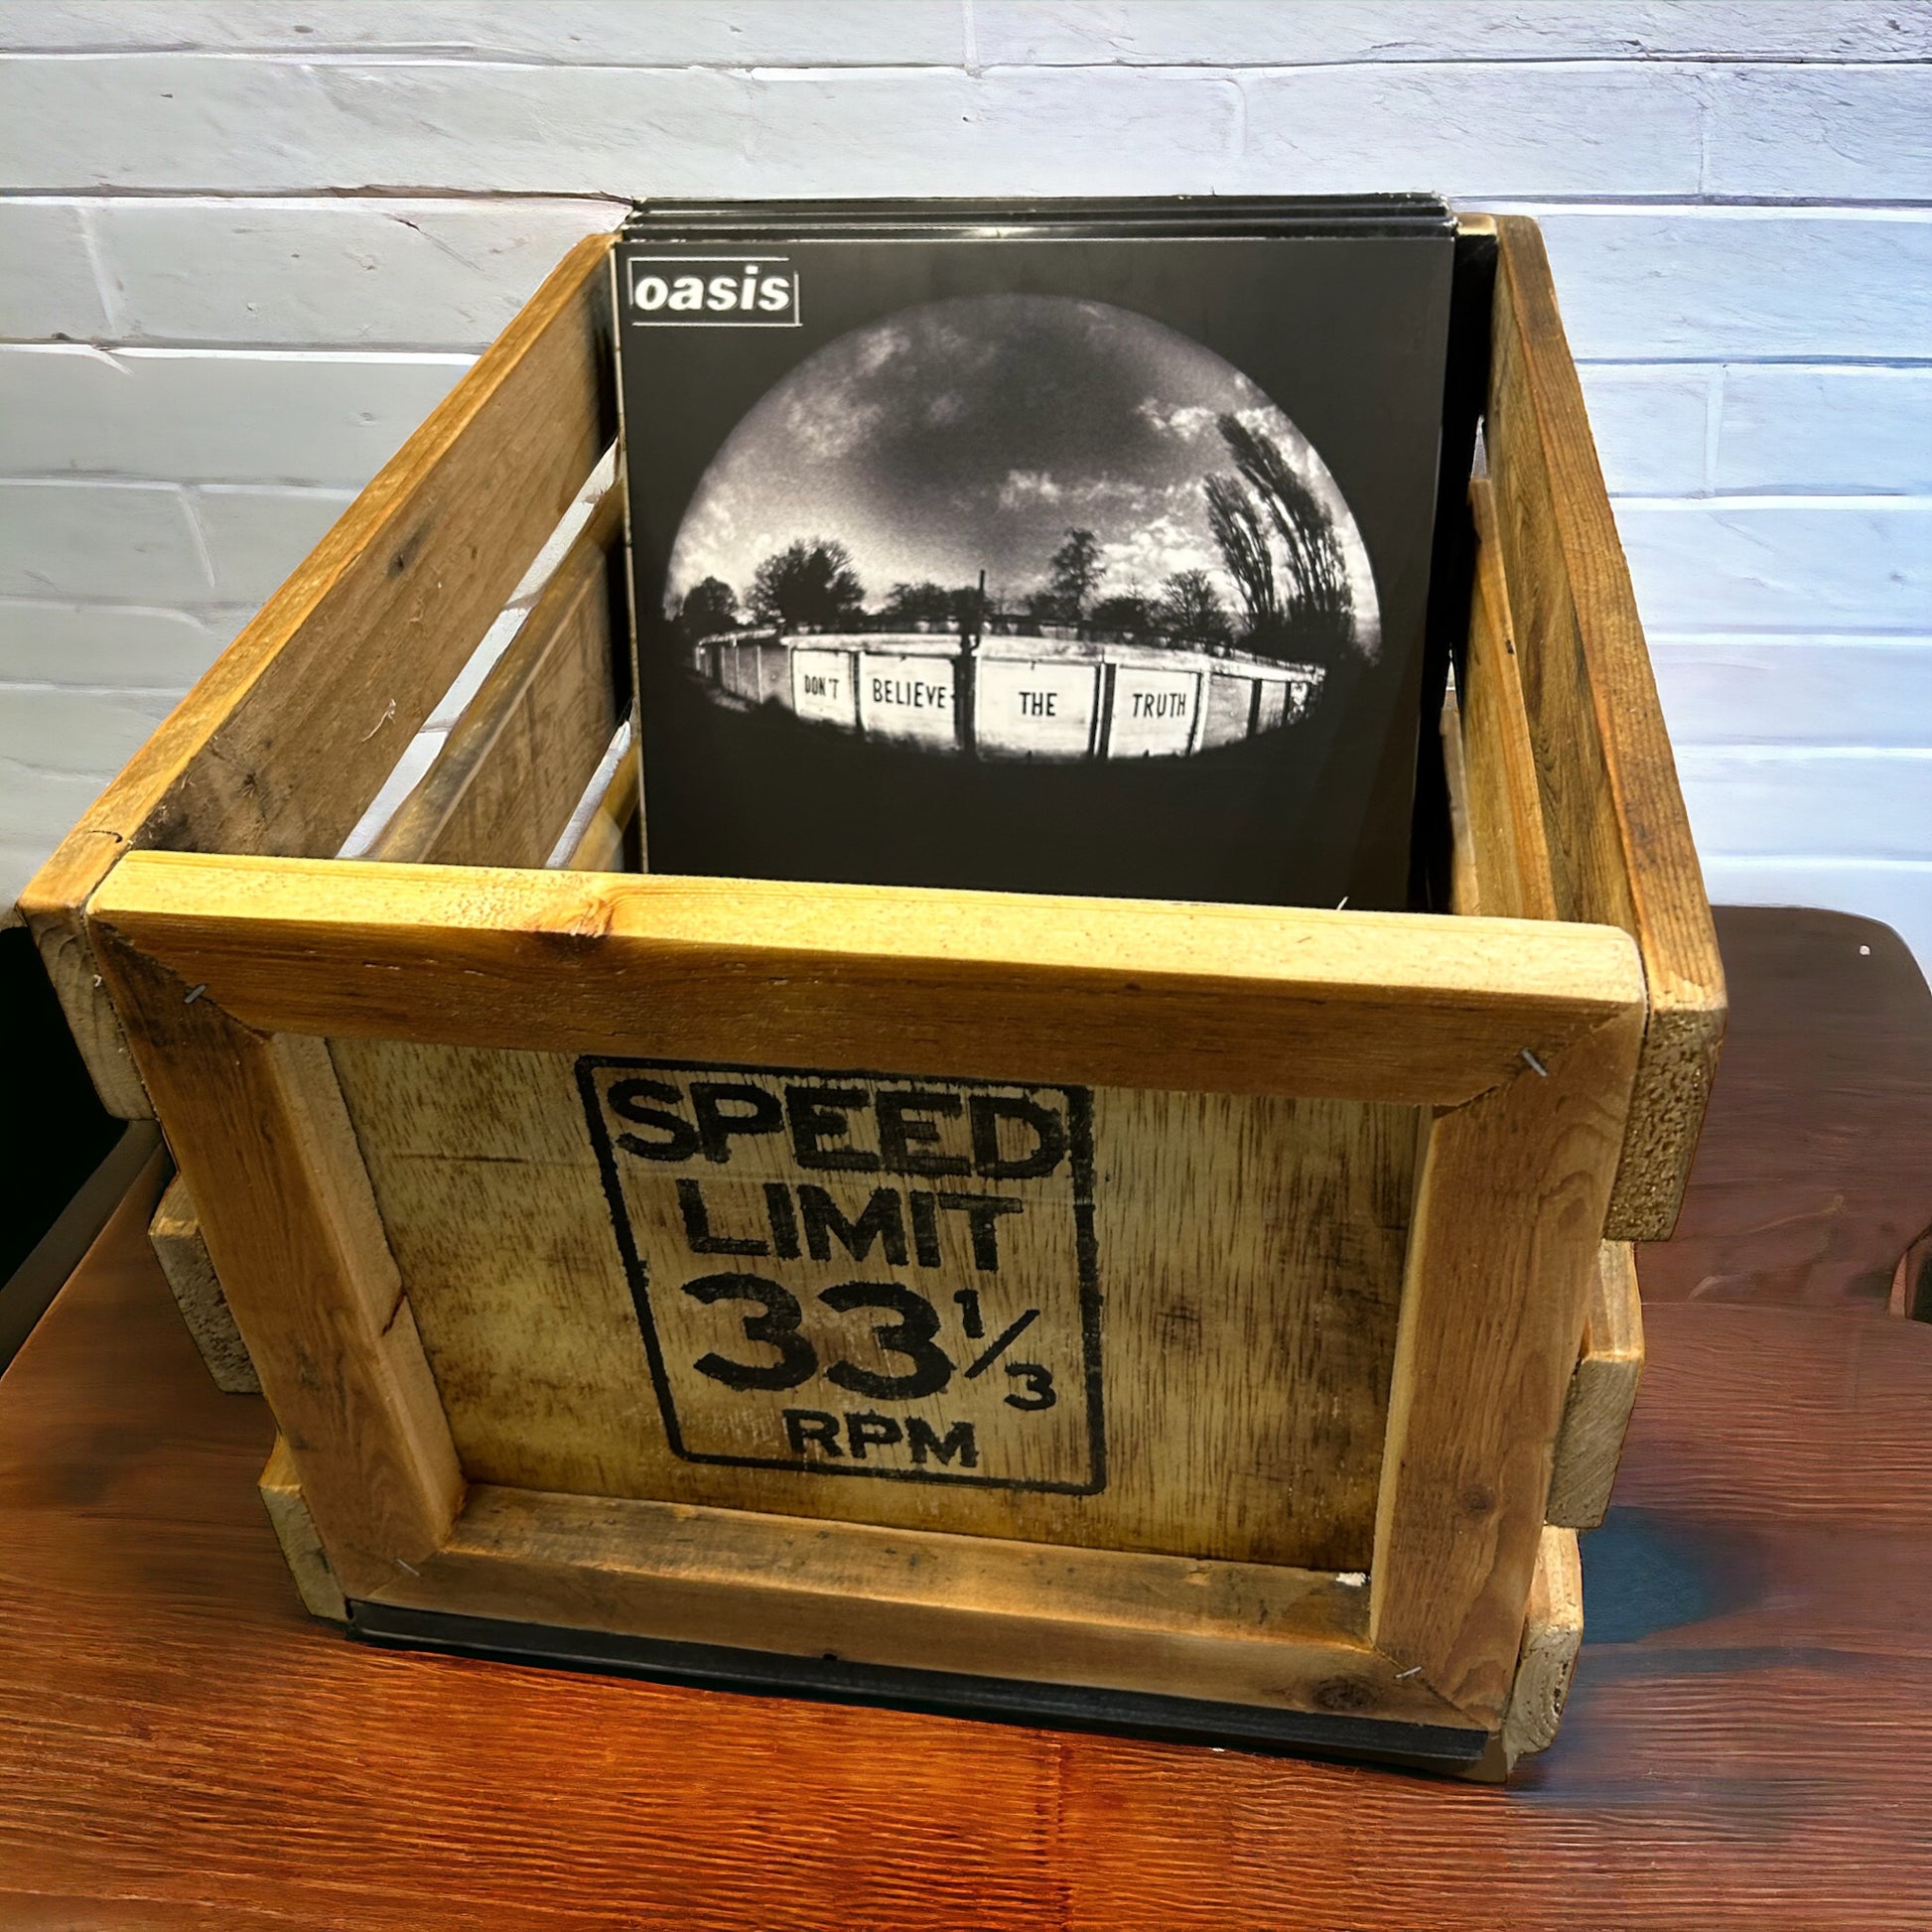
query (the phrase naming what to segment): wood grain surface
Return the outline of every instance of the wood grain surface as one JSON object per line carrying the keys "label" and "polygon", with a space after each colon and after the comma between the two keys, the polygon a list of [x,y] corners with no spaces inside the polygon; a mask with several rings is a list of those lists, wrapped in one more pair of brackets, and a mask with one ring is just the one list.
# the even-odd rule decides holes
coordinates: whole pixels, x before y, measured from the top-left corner
{"label": "wood grain surface", "polygon": [[1525,1048],[1546,1062],[1573,1040],[1644,1004],[1645,987],[1634,943],[1614,926],[671,876],[632,876],[133,852],[94,897],[94,921],[254,1029],[556,1051],[637,1051],[644,1014],[654,1054],[693,1061],[942,1070],[958,1076],[1457,1105],[1522,1073]]}
{"label": "wood grain surface", "polygon": [[[211,1388],[146,1245],[139,1207],[120,1216],[0,1385],[0,1924],[43,1932],[186,1932],[186,1928],[611,1932],[688,1928],[1054,1928],[1056,1932],[1541,1932],[1545,1928],[1923,1932],[1932,1908],[1932,1328],[1850,1307],[1654,1302],[1646,1311],[1650,1359],[1609,1520],[1582,1540],[1588,1628],[1558,1742],[1499,1789],[1409,1775],[364,1650],[305,1617],[253,1486],[273,1437],[263,1404]],[[1715,1111],[1705,1159],[1721,1173],[1779,1173],[1793,1131],[1905,1139],[1928,1131],[1926,1098],[1843,1078],[1806,1088],[1794,1076],[1774,1109]],[[1851,1005],[1842,956],[1821,943],[1757,984],[1764,947],[1732,950],[1741,1031]],[[1891,1204],[1854,1196],[1842,1215],[1849,1254],[1882,1247]],[[1917,1211],[1932,1220],[1932,1169],[1921,1168]]]}
{"label": "wood grain surface", "polygon": [[607,490],[509,643],[450,732],[435,760],[368,850],[376,860],[542,867],[548,859],[628,707],[627,609],[617,573],[623,563],[623,491],[621,483]]}
{"label": "wood grain surface", "polygon": [[186,1181],[177,1174],[162,1196],[149,1227],[150,1242],[188,1327],[216,1386],[229,1393],[260,1393],[260,1382],[213,1269]]}
{"label": "wood grain surface", "polygon": [[1545,1514],[1548,1523],[1577,1530],[1596,1527],[1607,1509],[1644,1362],[1644,1337],[1639,1287],[1629,1243],[1600,1243],[1588,1301],[1582,1353],[1570,1381]]}
{"label": "wood grain surface", "polygon": [[1543,792],[1545,826],[1561,917],[1622,924],[1641,946],[1651,1003],[1642,1061],[1606,1235],[1614,1239],[1656,1239],[1672,1231],[1725,1028],[1725,998],[1721,960],[1641,626],[1539,231],[1527,216],[1498,217],[1499,257],[1488,406],[1484,428],[1516,654]]}
{"label": "wood grain surface", "polygon": [[345,1589],[362,1594],[439,1545],[460,1508],[465,1480],[386,1240],[325,1042],[300,1035],[256,1035],[150,961],[111,945],[99,955],[145,1081],[170,1129],[210,1260],[294,1458],[305,1499],[321,1527]]}
{"label": "wood grain surface", "polygon": [[[1108,1482],[1101,1494],[1073,1495],[926,1483],[830,1481],[822,1474],[682,1460],[666,1445],[631,1294],[570,1059],[555,1056],[339,1038],[332,1051],[397,1265],[466,1469],[478,1481],[542,1490],[740,1507],[899,1526],[1342,1571],[1368,1570],[1416,1151],[1415,1109],[1341,1102],[1099,1090],[1094,1096],[1095,1217]],[[1071,1209],[1037,1220],[1047,1242],[1021,1243],[1032,1213],[1007,1224],[998,1275],[974,1273],[960,1215],[942,1217],[949,1281],[980,1282],[989,1328],[1076,1281]],[[641,1258],[659,1324],[675,1313],[675,1282],[709,1270],[691,1259],[670,1180],[633,1175]],[[719,1232],[763,1226],[760,1187],[788,1164],[758,1160],[756,1143],[704,1189]],[[677,1398],[683,1427],[703,1429],[705,1401],[727,1419],[743,1400],[701,1379]],[[824,1263],[794,1260],[780,1273],[830,1283],[865,1270],[831,1239]],[[877,1178],[821,1175],[856,1222]],[[723,1347],[739,1319],[727,1307],[706,1321]],[[1081,1404],[1067,1400],[1051,1416],[1079,1434]],[[846,1345],[861,1346],[876,1312],[847,1325]],[[776,1399],[839,1404],[838,1390]],[[1022,1299],[996,1314],[1002,1282]]]}
{"label": "wood grain surface", "polygon": [[1496,916],[1552,919],[1559,915],[1533,742],[1523,692],[1521,670],[1491,484],[1481,478],[1471,484],[1470,501],[1478,538],[1469,630],[1456,699],[1462,741],[1454,763],[1474,854],[1475,885],[1453,900],[1458,911]]}
{"label": "wood grain surface", "polygon": [[1506,1706],[1551,1478],[1553,1450],[1583,1336],[1616,1149],[1621,1142],[1642,1030],[1641,1015],[1632,1011],[1471,1104],[1436,1119],[1419,1181],[1389,1403],[1390,1422],[1371,1572],[1371,1641],[1413,1669],[1464,1713],[1494,1726]]}

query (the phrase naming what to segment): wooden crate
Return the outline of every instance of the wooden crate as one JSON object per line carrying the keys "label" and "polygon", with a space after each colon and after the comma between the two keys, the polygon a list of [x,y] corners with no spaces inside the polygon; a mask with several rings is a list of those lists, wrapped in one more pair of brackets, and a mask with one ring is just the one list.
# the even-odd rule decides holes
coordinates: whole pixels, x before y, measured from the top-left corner
{"label": "wooden crate", "polygon": [[[620,871],[626,801],[613,796],[564,870],[544,869],[627,710],[618,498],[608,494],[370,859],[334,857],[614,440],[608,236],[583,242],[115,781],[21,901],[101,1092],[123,1116],[159,1115],[183,1175],[166,1213],[171,1279],[210,1322],[223,1296],[283,1435],[263,1487],[309,1603],[372,1635],[977,1710],[1350,1751],[1488,1773],[1549,1739],[1578,1640],[1576,1526],[1600,1518],[1642,1355],[1628,1244],[1671,1228],[1725,1022],[1719,960],[1640,631],[1534,223],[1475,218],[1469,247],[1493,235],[1494,303],[1470,640],[1447,743],[1458,813],[1457,915],[1370,914],[641,876]],[[806,1299],[745,1286],[762,1266]]]}

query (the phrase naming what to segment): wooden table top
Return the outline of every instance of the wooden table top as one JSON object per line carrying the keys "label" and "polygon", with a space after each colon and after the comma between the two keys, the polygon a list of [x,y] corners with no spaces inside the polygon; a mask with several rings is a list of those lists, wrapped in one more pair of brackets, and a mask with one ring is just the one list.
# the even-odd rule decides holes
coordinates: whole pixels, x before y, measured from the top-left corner
{"label": "wooden table top", "polygon": [[0,1927],[90,1932],[143,1928],[1516,1928],[1932,1927],[1932,1325],[1886,1317],[1880,1276],[1932,1213],[1932,1002],[1891,934],[1833,914],[1722,915],[1734,1034],[1681,1240],[1644,1254],[1650,1359],[1610,1522],[1585,1541],[1587,1642],[1561,1737],[1506,1790],[1370,1770],[362,1649],[302,1615],[253,1487],[272,1436],[262,1403],[213,1391],[141,1238],[152,1190],[136,1190],[0,1384]]}

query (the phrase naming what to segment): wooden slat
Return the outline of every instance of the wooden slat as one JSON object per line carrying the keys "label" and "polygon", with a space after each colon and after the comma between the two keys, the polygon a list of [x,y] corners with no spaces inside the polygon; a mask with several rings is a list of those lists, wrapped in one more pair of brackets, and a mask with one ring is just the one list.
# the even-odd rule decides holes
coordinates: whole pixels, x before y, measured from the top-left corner
{"label": "wooden slat", "polygon": [[345,1587],[367,1588],[440,1545],[460,1505],[465,1483],[324,1041],[293,1036],[265,1037],[236,1024],[210,997],[134,952],[110,943],[100,950],[101,965],[193,1195],[208,1251],[269,1402],[294,1454],[303,1489]]}
{"label": "wooden slat", "polygon": [[301,1599],[311,1615],[329,1622],[347,1623],[346,1603],[301,1490],[296,1461],[284,1438],[278,1435],[269,1460],[259,1479],[258,1488]]}
{"label": "wooden slat", "polygon": [[640,807],[641,771],[633,742],[623,753],[593,814],[568,857],[568,870],[621,872],[632,869],[628,863],[633,823]]}
{"label": "wooden slat", "polygon": [[[1554,890],[1533,753],[1522,696],[1489,484],[1479,480],[1471,490],[1479,547],[1466,671],[1471,698],[1461,716],[1446,715],[1452,810],[1470,798],[1457,846],[1455,905],[1459,911],[1554,918]],[[1555,1456],[1547,1521],[1572,1528],[1595,1527],[1606,1510],[1643,1359],[1641,1317],[1629,1243],[1601,1243],[1591,1283],[1582,1349],[1571,1383]],[[1459,758],[1466,737],[1470,756]]]}
{"label": "wooden slat", "polygon": [[360,1035],[548,1051],[642,1050],[696,1060],[862,1067],[1109,1085],[1454,1104],[1506,1081],[1626,1009],[1641,982],[1629,938],[1609,928],[1420,915],[1313,911],[821,885],[130,854],[97,897],[96,917],[259,1031]]}
{"label": "wooden slat", "polygon": [[618,484],[606,492],[505,650],[451,731],[433,764],[371,847],[368,859],[466,865],[542,866],[549,857],[621,722],[628,683],[627,639],[614,624],[615,571],[622,556],[623,491]]}
{"label": "wooden slat", "polygon": [[185,1181],[178,1174],[164,1193],[149,1228],[149,1239],[188,1328],[216,1386],[227,1393],[260,1393],[260,1383],[213,1269]]}
{"label": "wooden slat", "polygon": [[1549,1489],[1551,1454],[1583,1330],[1590,1279],[1639,1046],[1644,1012],[1638,984],[1622,1014],[1505,1085],[1440,1117],[1431,1133],[1412,1229],[1392,1389],[1374,1562],[1371,1640],[1487,1727],[1498,1725],[1506,1707]]}
{"label": "wooden slat", "polygon": [[1533,745],[1524,703],[1509,600],[1489,482],[1478,479],[1469,491],[1477,532],[1475,580],[1467,648],[1457,698],[1462,734],[1462,785],[1470,827],[1476,897],[1466,909],[1494,917],[1552,919],[1558,916]]}
{"label": "wooden slat", "polygon": [[1282,1567],[1052,1546],[826,1521],[813,1524],[758,1513],[477,1486],[444,1552],[383,1587],[379,1600],[461,1613],[809,1656],[833,1655],[875,1663],[1461,1726],[1466,1721],[1362,1644],[1362,1586]]}
{"label": "wooden slat", "polygon": [[1644,1364],[1642,1312],[1631,1243],[1601,1243],[1591,1286],[1583,1348],[1571,1382],[1557,1444],[1546,1519],[1552,1524],[1573,1529],[1590,1529],[1603,1522]]}
{"label": "wooden slat", "polygon": [[1500,537],[1562,918],[1618,923],[1635,936],[1643,956],[1651,1006],[1637,1087],[1606,1231],[1614,1239],[1662,1239],[1673,1227],[1709,1092],[1725,1017],[1725,978],[1641,629],[1537,227],[1523,216],[1498,220],[1500,254],[1486,438]]}
{"label": "wooden slat", "polygon": [[1452,688],[1447,694],[1439,728],[1443,740],[1445,776],[1449,808],[1451,840],[1449,905],[1452,912],[1466,916],[1479,916],[1481,908],[1480,875],[1468,807],[1468,782],[1461,716],[1457,695]]}
{"label": "wooden slat", "polygon": [[128,1119],[152,1112],[102,986],[83,919],[88,901],[122,854],[137,847],[329,856],[339,848],[582,486],[614,433],[607,235],[580,242],[498,340],[370,484],[130,762],[25,890],[20,901],[104,1104]]}

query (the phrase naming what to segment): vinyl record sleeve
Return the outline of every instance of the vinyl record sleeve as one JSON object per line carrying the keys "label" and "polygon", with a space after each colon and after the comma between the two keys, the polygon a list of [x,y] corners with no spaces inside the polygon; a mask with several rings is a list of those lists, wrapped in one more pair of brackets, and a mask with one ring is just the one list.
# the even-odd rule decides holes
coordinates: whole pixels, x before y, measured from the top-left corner
{"label": "vinyl record sleeve", "polygon": [[1388,194],[1354,197],[1191,196],[1016,200],[949,198],[943,202],[882,198],[741,202],[667,201],[638,204],[630,222],[635,233],[665,235],[764,228],[792,237],[825,232],[894,228],[955,233],[976,228],[1061,228],[1096,233],[1117,227],[1142,232],[1199,233],[1229,224],[1278,234],[1322,232],[1337,227],[1441,233],[1453,231],[1453,218],[1444,201],[1429,195]]}
{"label": "vinyl record sleeve", "polygon": [[1393,907],[1404,905],[1453,239],[1441,210],[1228,209],[1194,227],[1167,209],[1137,226],[1113,204],[1085,231],[1064,204],[985,236],[984,210],[878,205],[869,232],[761,210],[645,211],[614,250],[634,605],[646,849],[652,871],[1215,900]]}

